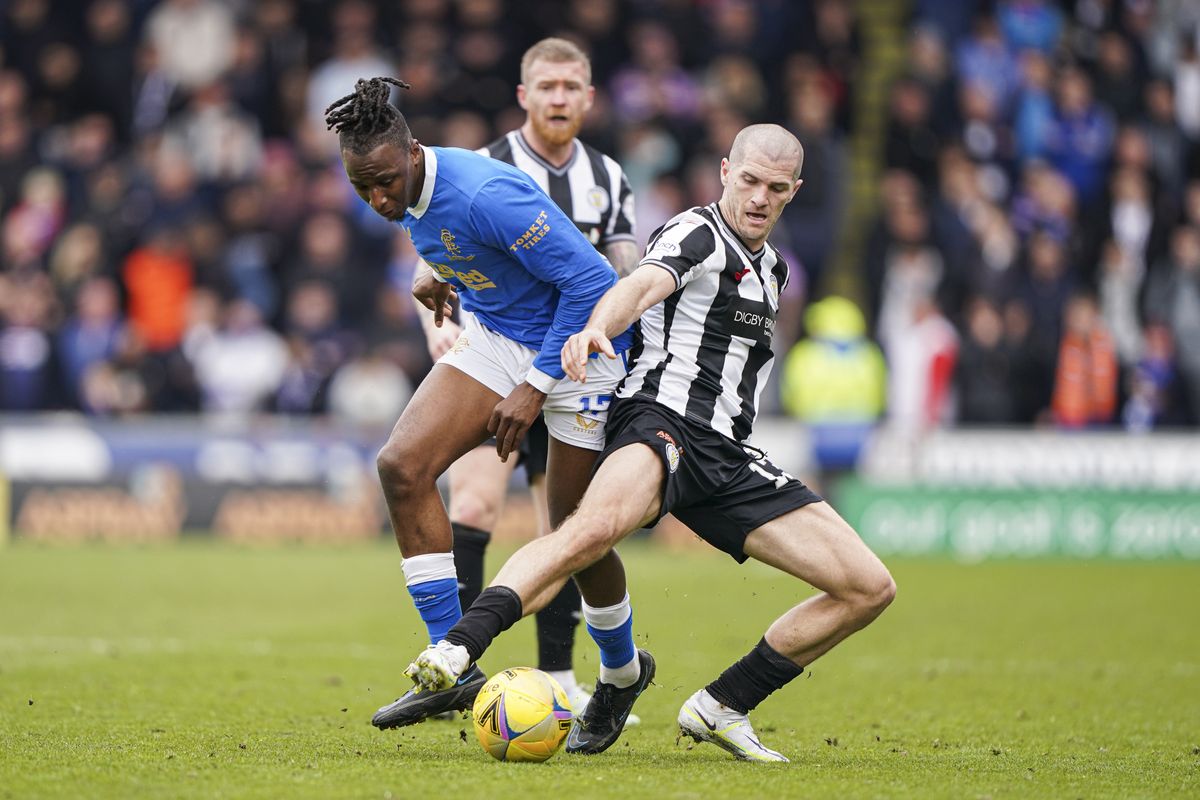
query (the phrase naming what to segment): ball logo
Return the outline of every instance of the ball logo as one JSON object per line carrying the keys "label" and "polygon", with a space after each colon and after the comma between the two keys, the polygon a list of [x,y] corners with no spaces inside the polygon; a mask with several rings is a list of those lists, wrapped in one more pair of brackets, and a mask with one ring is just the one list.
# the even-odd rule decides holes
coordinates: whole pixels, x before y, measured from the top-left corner
{"label": "ball logo", "polygon": [[597,185],[588,190],[587,197],[589,204],[602,214],[610,208],[610,200],[608,192],[602,187]]}

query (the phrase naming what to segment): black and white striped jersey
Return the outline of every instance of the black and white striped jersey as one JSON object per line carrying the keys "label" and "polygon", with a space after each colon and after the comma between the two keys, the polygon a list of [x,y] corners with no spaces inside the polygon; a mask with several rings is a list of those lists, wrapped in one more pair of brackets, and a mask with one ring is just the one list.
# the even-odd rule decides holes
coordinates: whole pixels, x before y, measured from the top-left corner
{"label": "black and white striped jersey", "polygon": [[532,177],[560,209],[573,221],[588,240],[599,249],[612,242],[624,240],[634,241],[634,200],[629,184],[620,166],[615,160],[575,138],[572,158],[563,167],[555,167],[536,153],[518,129],[510,132],[477,152],[513,165]]}
{"label": "black and white striped jersey", "polygon": [[751,254],[728,225],[715,204],[693,208],[674,217],[652,236],[641,264],[653,264],[672,273],[678,290],[645,312],[639,322],[629,373],[616,392],[619,397],[640,397],[652,400],[740,442],[749,436],[772,364],[771,340],[781,291],[786,287],[789,273],[787,262],[770,243]]}

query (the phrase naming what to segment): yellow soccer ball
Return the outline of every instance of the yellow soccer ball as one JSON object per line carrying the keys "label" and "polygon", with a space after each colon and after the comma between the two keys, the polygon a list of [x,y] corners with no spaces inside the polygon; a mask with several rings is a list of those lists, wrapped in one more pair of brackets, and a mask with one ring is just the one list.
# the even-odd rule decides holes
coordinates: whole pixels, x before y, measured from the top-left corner
{"label": "yellow soccer ball", "polygon": [[515,762],[542,762],[554,755],[561,746],[571,726],[573,717],[569,701],[563,689],[551,676],[539,670],[526,667],[515,667],[502,671],[491,677],[476,697],[473,708],[473,718],[476,735],[484,749],[497,760]]}

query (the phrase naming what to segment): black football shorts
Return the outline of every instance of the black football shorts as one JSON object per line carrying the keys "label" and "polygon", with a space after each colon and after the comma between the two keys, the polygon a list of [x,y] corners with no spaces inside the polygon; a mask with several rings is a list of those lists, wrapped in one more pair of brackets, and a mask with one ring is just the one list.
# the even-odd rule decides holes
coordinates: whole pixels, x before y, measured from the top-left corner
{"label": "black football shorts", "polygon": [[632,443],[648,444],[661,457],[666,472],[659,518],[669,512],[702,538],[740,562],[745,562],[744,542],[748,533],[785,513],[823,499],[805,485],[770,462],[765,453],[737,442],[656,402],[639,398],[616,398],[609,410],[605,446],[596,467],[615,451]]}

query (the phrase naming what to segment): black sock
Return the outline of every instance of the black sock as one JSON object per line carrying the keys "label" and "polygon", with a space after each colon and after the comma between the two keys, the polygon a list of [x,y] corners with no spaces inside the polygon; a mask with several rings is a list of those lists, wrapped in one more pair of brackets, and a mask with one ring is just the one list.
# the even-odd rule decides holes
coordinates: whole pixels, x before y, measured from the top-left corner
{"label": "black sock", "polygon": [[484,554],[491,537],[491,533],[461,523],[451,522],[456,572],[458,577],[460,608],[464,611],[469,608],[482,591],[484,584]]}
{"label": "black sock", "polygon": [[522,603],[518,595],[512,589],[502,586],[492,586],[482,591],[476,600],[445,636],[445,641],[466,647],[473,663],[478,660],[490,645],[494,638],[509,628],[522,618]]}
{"label": "black sock", "polygon": [[538,668],[544,671],[563,671],[573,669],[573,648],[576,630],[581,614],[581,597],[574,580],[568,580],[562,589],[548,605],[536,614],[538,650],[539,657]]}
{"label": "black sock", "polygon": [[802,673],[804,669],[773,649],[764,638],[749,653],[724,671],[718,679],[708,685],[706,689],[712,697],[722,704],[744,715],[752,710],[768,696]]}

